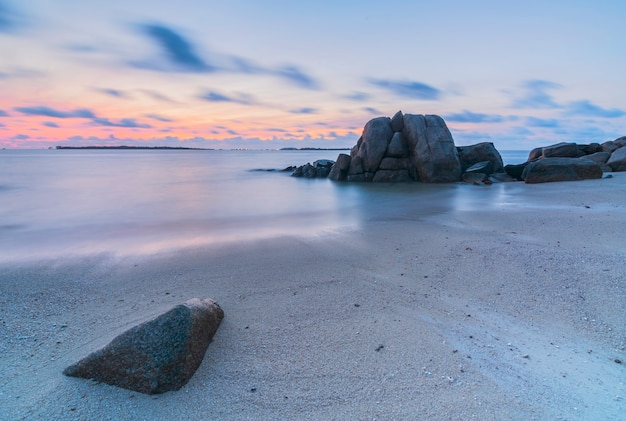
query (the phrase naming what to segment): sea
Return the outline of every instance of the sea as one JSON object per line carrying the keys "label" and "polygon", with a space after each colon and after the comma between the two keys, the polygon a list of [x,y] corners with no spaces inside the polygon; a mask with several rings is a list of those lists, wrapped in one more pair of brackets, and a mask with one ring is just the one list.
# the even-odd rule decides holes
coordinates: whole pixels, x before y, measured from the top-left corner
{"label": "sea", "polygon": [[[90,254],[142,255],[173,251],[190,247],[286,236],[315,237],[359,229],[371,220],[426,217],[437,213],[456,212],[490,206],[508,206],[516,201],[509,189],[496,185],[484,189],[459,183],[433,185],[422,183],[396,184],[344,183],[321,179],[294,178],[280,169],[321,159],[335,159],[340,151],[324,150],[161,150],[71,149],[15,150],[0,150],[0,263],[53,259]],[[505,164],[525,162],[529,151],[500,151]]]}

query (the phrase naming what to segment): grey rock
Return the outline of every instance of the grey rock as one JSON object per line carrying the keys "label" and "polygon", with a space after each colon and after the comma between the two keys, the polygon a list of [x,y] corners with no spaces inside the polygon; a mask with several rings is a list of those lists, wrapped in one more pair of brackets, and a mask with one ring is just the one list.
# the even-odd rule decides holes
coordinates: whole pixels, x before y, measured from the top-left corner
{"label": "grey rock", "polygon": [[369,121],[365,126],[362,138],[362,142],[356,155],[361,157],[364,172],[375,172],[386,152],[389,144],[393,135],[389,117],[379,117]]}
{"label": "grey rock", "polygon": [[410,165],[408,158],[400,158],[384,157],[379,166],[379,170],[399,170],[401,169],[408,170]]}
{"label": "grey rock", "polygon": [[589,159],[556,157],[557,158],[545,158],[529,163],[523,171],[522,177],[526,183],[537,183],[561,181],[572,181],[588,179],[596,179],[602,177],[602,169],[597,163]]}
{"label": "grey rock", "polygon": [[458,147],[457,148],[461,165],[463,171],[467,171],[467,169],[479,162],[488,161],[492,163],[492,169],[490,173],[503,171],[503,162],[500,154],[495,147],[493,143],[489,142],[484,142],[473,145]]}
{"label": "grey rock", "polygon": [[531,150],[528,157],[527,162],[530,162],[535,160],[541,157],[543,148],[542,147],[538,147]]}
{"label": "grey rock", "polygon": [[486,175],[486,176],[490,175],[494,172],[493,169],[493,165],[491,161],[484,161],[477,163],[466,169],[465,173],[482,173]]}
{"label": "grey rock", "polygon": [[350,165],[351,157],[346,154],[339,154],[335,163],[332,167],[329,173],[328,178],[335,181],[342,181],[346,180],[348,174],[348,170]]}
{"label": "grey rock", "polygon": [[148,394],[155,394],[179,389],[188,382],[201,363],[207,348],[224,317],[224,313],[217,303],[210,299],[202,299],[194,298],[176,307],[152,320],[134,327],[118,336],[103,348],[89,355],[75,364],[66,368],[63,373],[68,376],[92,379],[112,385]]}
{"label": "grey rock", "polygon": [[571,157],[575,158],[585,155],[581,151],[576,143],[570,143],[563,142],[548,146],[542,148],[542,158],[557,157]]}
{"label": "grey rock", "polygon": [[408,145],[406,140],[402,132],[395,132],[393,135],[388,147],[386,155],[389,157],[396,157],[394,158],[407,157],[408,155]]}
{"label": "grey rock", "polygon": [[579,149],[584,155],[588,155],[596,153],[601,151],[601,148],[600,144],[596,143],[586,144],[580,145],[578,145]]}
{"label": "grey rock", "polygon": [[601,144],[601,150],[604,152],[612,153],[616,150],[620,148],[620,145],[619,145],[613,141],[608,141]]}
{"label": "grey rock", "polygon": [[611,167],[612,171],[626,171],[626,146],[618,148],[613,152],[607,162],[607,165]]}
{"label": "grey rock", "polygon": [[372,180],[372,182],[407,182],[412,180],[407,170],[381,170],[383,169],[377,171]]}
{"label": "grey rock", "polygon": [[402,111],[399,111],[392,117],[391,122],[391,127],[394,132],[400,132],[403,130],[404,126],[404,120]]}
{"label": "grey rock", "polygon": [[313,162],[313,164],[308,163],[302,166],[297,167],[292,174],[293,177],[314,178],[325,178],[330,174],[331,169],[335,162],[331,160],[322,159],[324,160],[318,160]]}
{"label": "grey rock", "polygon": [[606,163],[610,157],[612,153],[604,152],[597,152],[584,156],[585,159],[589,159],[599,163]]}
{"label": "grey rock", "polygon": [[462,181],[466,183],[477,185],[482,185],[487,183],[490,184],[487,174],[478,172],[473,172],[471,173],[464,173],[462,176]]}
{"label": "grey rock", "polygon": [[420,180],[426,182],[452,182],[460,180],[461,172],[461,166],[457,150],[454,144],[451,134],[442,118],[435,115],[418,115],[404,114],[404,131],[409,147],[409,153],[417,170]]}
{"label": "grey rock", "polygon": [[529,163],[530,162],[525,162],[527,163],[517,164],[507,164],[504,168],[506,174],[515,179],[519,181],[521,181],[524,179],[522,178],[524,170]]}

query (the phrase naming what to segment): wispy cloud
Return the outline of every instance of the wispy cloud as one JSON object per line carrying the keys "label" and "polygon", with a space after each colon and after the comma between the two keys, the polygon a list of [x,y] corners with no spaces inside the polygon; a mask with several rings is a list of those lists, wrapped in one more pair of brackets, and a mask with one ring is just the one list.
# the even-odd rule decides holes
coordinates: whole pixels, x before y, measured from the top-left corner
{"label": "wispy cloud", "polygon": [[354,92],[350,94],[348,94],[343,96],[343,98],[354,101],[361,102],[366,100],[370,98],[371,96],[370,94],[362,92]]}
{"label": "wispy cloud", "polygon": [[373,107],[364,107],[363,110],[371,114],[380,115],[384,114],[383,113],[383,112]]}
{"label": "wispy cloud", "polygon": [[122,91],[116,89],[106,88],[96,88],[96,92],[97,91],[106,95],[119,98],[128,98],[128,94]]}
{"label": "wispy cloud", "polygon": [[160,57],[147,60],[131,61],[130,65],[137,68],[168,72],[186,72],[203,73],[214,72],[233,73],[272,76],[288,83],[302,88],[315,90],[320,89],[320,83],[313,77],[294,64],[275,67],[261,66],[246,58],[217,52],[201,55],[193,43],[179,32],[165,25],[152,23],[137,25],[141,32],[155,42],[164,54],[164,59]]}
{"label": "wispy cloud", "polygon": [[231,96],[227,95],[214,91],[208,91],[200,95],[200,98],[206,101],[211,102],[226,102],[235,103],[243,105],[253,105],[257,103],[252,96],[247,94],[236,94],[236,96]]}
{"label": "wispy cloud", "polygon": [[534,117],[528,117],[524,120],[526,125],[531,127],[550,128],[555,128],[560,127],[560,122],[556,119],[546,119]]}
{"label": "wispy cloud", "polygon": [[626,111],[615,108],[609,109],[603,108],[587,100],[581,100],[570,103],[566,108],[566,113],[570,115],[581,115],[589,117],[612,118],[622,117],[622,116],[626,115]]}
{"label": "wispy cloud", "polygon": [[46,122],[42,123],[44,126],[53,128],[57,128],[60,126],[56,123],[52,122]]}
{"label": "wispy cloud", "polygon": [[55,118],[96,118],[95,114],[89,109],[77,109],[69,111],[62,111],[54,109],[50,107],[44,106],[36,106],[32,107],[15,107],[14,110],[23,114],[37,116],[43,116]]}
{"label": "wispy cloud", "polygon": [[[91,120],[91,124],[97,126],[132,128],[152,128],[152,126],[148,124],[143,124],[138,122],[132,118],[124,118],[116,121],[96,116],[94,112],[88,109],[77,109],[69,111],[62,111],[46,106],[36,106],[32,107],[15,107],[14,110],[23,114],[33,116],[40,116],[63,119],[74,118],[86,119]],[[52,128],[53,123],[47,122],[43,124]]]}
{"label": "wispy cloud", "polygon": [[446,115],[445,118],[446,121],[454,122],[467,123],[499,123],[507,120],[511,120],[511,117],[504,117],[500,115],[496,114],[490,114],[476,113],[466,110],[462,111],[464,112],[459,113],[455,113]]}
{"label": "wispy cloud", "polygon": [[[160,24],[143,24],[138,26],[142,32],[152,38],[159,46],[165,54],[170,64],[179,70],[197,72],[208,72],[216,69],[208,63],[196,53],[193,45],[187,39],[177,32],[172,29]],[[150,67],[150,64],[144,63],[144,66],[140,63],[135,63],[139,67]],[[154,67],[158,70],[158,65]]]}
{"label": "wispy cloud", "polygon": [[542,80],[530,80],[523,83],[523,92],[521,96],[513,100],[512,107],[517,108],[546,109],[562,108],[553,98],[552,95],[547,92],[551,90],[560,89],[562,86],[554,82]]}
{"label": "wispy cloud", "polygon": [[391,80],[374,79],[370,80],[370,84],[387,90],[398,96],[414,99],[425,100],[438,100],[441,96],[441,90],[421,82],[413,81]]}
{"label": "wispy cloud", "polygon": [[295,114],[315,114],[319,111],[315,108],[309,107],[301,107],[303,108],[298,108],[290,110],[289,112]]}
{"label": "wispy cloud", "polygon": [[295,66],[286,66],[273,70],[269,70],[270,74],[277,76],[283,79],[303,88],[310,89],[319,89],[319,83],[314,79]]}
{"label": "wispy cloud", "polygon": [[173,122],[173,119],[167,117],[161,116],[157,114],[147,114],[146,117],[157,121],[166,122]]}
{"label": "wispy cloud", "polygon": [[130,118],[126,118],[116,121],[112,121],[106,118],[92,118],[92,125],[97,126],[113,127],[130,128],[152,128],[152,126],[148,124],[143,124],[139,123],[134,119]]}
{"label": "wispy cloud", "polygon": [[14,10],[10,7],[6,1],[0,0],[0,32],[11,32],[16,29],[20,26],[20,20],[18,16]]}
{"label": "wispy cloud", "polygon": [[6,111],[2,110],[0,110],[0,117],[5,117],[9,115]]}

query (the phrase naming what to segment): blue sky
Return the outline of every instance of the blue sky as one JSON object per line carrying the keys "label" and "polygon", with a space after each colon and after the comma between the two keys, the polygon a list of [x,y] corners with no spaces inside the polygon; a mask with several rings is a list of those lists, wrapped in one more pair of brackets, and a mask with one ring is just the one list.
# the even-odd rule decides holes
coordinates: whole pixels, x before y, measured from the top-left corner
{"label": "blue sky", "polygon": [[559,141],[602,142],[626,135],[626,90],[623,73],[626,66],[626,36],[621,28],[626,12],[626,1],[386,1],[328,1],[306,2],[280,1],[150,1],[0,0],[0,147],[45,147],[57,145],[129,144],[210,147],[348,147],[354,145],[369,118],[402,112],[442,115],[459,146],[490,140],[500,149],[527,149]]}

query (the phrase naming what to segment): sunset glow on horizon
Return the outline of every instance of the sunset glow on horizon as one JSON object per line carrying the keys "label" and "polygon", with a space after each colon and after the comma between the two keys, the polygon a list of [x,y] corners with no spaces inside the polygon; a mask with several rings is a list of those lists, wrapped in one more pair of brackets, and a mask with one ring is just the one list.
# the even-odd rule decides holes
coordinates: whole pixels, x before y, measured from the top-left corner
{"label": "sunset glow on horizon", "polygon": [[523,4],[483,1],[469,3],[458,0],[435,2],[401,0],[382,3],[370,1],[317,2],[313,5],[274,0],[263,2],[237,0],[215,4],[193,0],[176,3],[143,0],[95,2],[31,0],[27,2],[0,0],[0,148],[44,148],[57,146],[132,145],[216,148],[349,147],[355,144],[366,122],[374,117],[402,112],[442,115],[459,145],[490,141],[502,149],[523,149],[563,141],[600,143],[626,134],[626,89],[623,82],[625,36],[619,30],[626,4],[618,1],[531,1]]}

